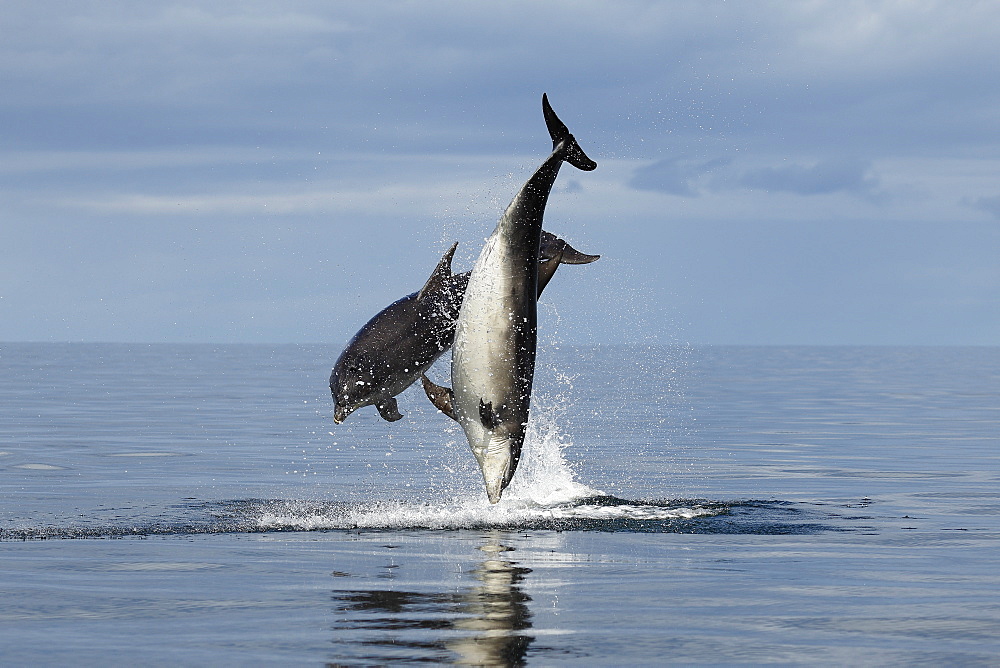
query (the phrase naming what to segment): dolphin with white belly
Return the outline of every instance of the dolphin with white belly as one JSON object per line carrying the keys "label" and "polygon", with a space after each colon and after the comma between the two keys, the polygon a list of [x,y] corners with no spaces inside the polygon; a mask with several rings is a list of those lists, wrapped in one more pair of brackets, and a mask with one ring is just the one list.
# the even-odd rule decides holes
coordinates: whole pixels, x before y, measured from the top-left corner
{"label": "dolphin with white belly", "polygon": [[596,163],[589,159],[551,108],[546,95],[542,97],[543,112],[553,144],[553,152],[518,191],[483,248],[471,274],[459,314],[453,350],[450,391],[423,379],[425,391],[438,408],[460,423],[482,472],[489,501],[497,504],[516,470],[526,432],[536,355],[538,272],[542,222],[548,198],[563,161],[587,172],[596,168]]}
{"label": "dolphin with white belly", "polygon": [[[330,387],[334,405],[334,420],[338,425],[357,409],[367,406],[375,406],[382,418],[392,422],[402,418],[395,398],[430,368],[437,359],[452,346],[457,318],[471,273],[452,274],[451,263],[457,244],[453,244],[445,254],[421,290],[398,300],[381,311],[368,321],[349,342],[335,364],[330,377]],[[600,256],[581,253],[555,235],[543,230],[538,269],[538,293],[539,297],[560,264],[585,264],[597,260]]]}

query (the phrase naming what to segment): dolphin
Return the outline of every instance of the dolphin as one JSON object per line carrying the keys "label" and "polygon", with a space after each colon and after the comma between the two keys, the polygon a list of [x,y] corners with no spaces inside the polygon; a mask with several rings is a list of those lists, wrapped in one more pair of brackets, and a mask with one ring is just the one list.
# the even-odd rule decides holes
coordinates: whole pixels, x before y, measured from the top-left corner
{"label": "dolphin", "polygon": [[[426,372],[440,356],[452,346],[456,323],[471,272],[452,274],[451,264],[457,242],[444,255],[420,291],[407,295],[382,310],[364,325],[350,341],[336,362],[330,377],[330,387],[334,405],[334,422],[340,424],[353,412],[364,406],[374,405],[383,419],[393,422],[402,418],[395,398]],[[600,256],[581,253],[553,234],[543,231],[538,268],[538,296],[542,292],[560,264],[585,264],[597,260]]]}
{"label": "dolphin", "polygon": [[543,93],[542,104],[546,124],[553,143],[553,151],[514,197],[482,250],[471,274],[459,313],[453,347],[450,391],[421,378],[427,395],[435,405],[461,425],[482,472],[489,501],[496,504],[516,471],[527,427],[536,354],[539,259],[543,217],[548,197],[563,161],[587,172],[598,166],[587,156],[564,124],[557,117]]}

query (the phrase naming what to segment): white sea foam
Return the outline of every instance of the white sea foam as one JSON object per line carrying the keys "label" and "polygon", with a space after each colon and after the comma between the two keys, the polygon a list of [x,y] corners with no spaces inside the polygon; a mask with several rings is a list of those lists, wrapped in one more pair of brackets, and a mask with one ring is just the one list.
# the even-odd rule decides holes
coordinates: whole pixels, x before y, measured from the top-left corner
{"label": "white sea foam", "polygon": [[314,504],[293,502],[273,502],[258,510],[257,526],[261,529],[321,530],[326,529],[396,529],[413,528],[452,529],[494,527],[541,527],[562,521],[597,522],[644,521],[665,521],[717,515],[719,510],[713,508],[618,502],[613,505],[591,504],[547,506],[529,505],[513,502],[501,502],[493,507],[484,501],[468,499],[446,503],[424,504],[396,502],[332,505],[318,507]]}

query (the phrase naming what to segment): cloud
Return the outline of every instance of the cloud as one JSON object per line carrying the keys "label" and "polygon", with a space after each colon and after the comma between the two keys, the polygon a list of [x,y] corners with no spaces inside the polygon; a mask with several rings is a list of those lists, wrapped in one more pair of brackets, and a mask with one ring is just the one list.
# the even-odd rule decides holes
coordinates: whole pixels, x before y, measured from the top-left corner
{"label": "cloud", "polygon": [[878,178],[872,175],[870,162],[856,159],[829,159],[810,164],[794,164],[778,167],[768,167],[747,171],[738,178],[739,185],[751,189],[760,189],[771,192],[787,192],[802,195],[817,195],[844,192],[867,198],[876,198],[880,196]]}
{"label": "cloud", "polygon": [[705,161],[697,161],[680,158],[666,158],[638,168],[634,172],[629,184],[633,189],[655,191],[686,197],[696,197],[699,193],[699,183],[703,177],[730,164],[730,160],[725,158]]}
{"label": "cloud", "polygon": [[[439,192],[417,184],[390,184],[383,187],[350,190],[331,184],[325,188],[295,192],[277,187],[269,193],[182,194],[178,195],[120,194],[96,198],[90,197],[70,198],[56,202],[70,209],[81,209],[103,214],[162,215],[172,216],[217,214],[234,215],[262,215],[285,216],[296,214],[396,214],[404,203],[408,214],[428,215],[440,210],[442,200]],[[450,184],[456,191],[460,186],[472,191],[470,184]]]}
{"label": "cloud", "polygon": [[594,125],[590,130],[570,122],[571,129],[638,157],[655,158],[669,139],[715,137],[737,142],[782,140],[832,145],[857,138],[907,149],[961,135],[964,141],[990,136],[998,74],[978,66],[996,57],[993,35],[1000,13],[985,2],[957,13],[945,2],[921,2],[919,9],[893,2],[730,3],[718,6],[702,3],[518,1],[492,6],[430,0],[422,3],[323,3],[294,0],[279,5],[257,1],[229,4],[203,2],[109,3],[80,1],[59,3],[7,3],[0,10],[6,38],[0,46],[0,123],[18,143],[45,140],[54,148],[76,143],[159,146],[181,142],[286,143],[296,133],[300,142],[328,141],[331,145],[456,150],[500,146],[497,139],[533,141],[536,134],[524,102],[547,89],[561,114],[590,105],[579,118]]}
{"label": "cloud", "polygon": [[805,196],[846,193],[870,200],[883,199],[880,179],[874,175],[869,160],[830,158],[810,163],[793,163],[780,166],[745,167],[738,161],[728,158],[697,160],[682,158],[665,158],[637,168],[628,183],[634,189],[660,192],[685,197],[696,197],[705,193],[716,193],[736,189],[756,190],[772,193],[791,193]]}
{"label": "cloud", "polygon": [[979,209],[988,213],[999,219],[1000,219],[1000,195],[996,196],[986,196],[973,199],[968,203],[975,208]]}

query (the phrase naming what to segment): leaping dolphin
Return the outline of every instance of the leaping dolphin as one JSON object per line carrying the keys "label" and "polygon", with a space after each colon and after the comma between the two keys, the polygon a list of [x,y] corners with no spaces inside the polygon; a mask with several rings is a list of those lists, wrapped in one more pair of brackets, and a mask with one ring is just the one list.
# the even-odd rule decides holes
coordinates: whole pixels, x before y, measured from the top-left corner
{"label": "leaping dolphin", "polygon": [[536,354],[537,328],[538,262],[544,212],[548,197],[563,161],[587,172],[598,167],[584,152],[566,126],[559,120],[543,94],[543,112],[553,144],[553,152],[519,190],[488,239],[472,271],[458,318],[451,367],[452,392],[423,380],[429,398],[444,412],[460,423],[482,471],[489,501],[496,504],[516,471],[527,427]]}
{"label": "leaping dolphin", "polygon": [[[381,311],[365,324],[350,341],[336,362],[330,377],[330,386],[334,404],[334,422],[340,424],[353,412],[364,406],[374,405],[384,420],[394,421],[402,418],[395,398],[426,372],[440,356],[452,346],[457,319],[471,272],[454,275],[450,269],[457,242],[445,254],[421,290],[398,300]],[[585,264],[597,260],[600,256],[581,253],[553,234],[543,231],[538,270],[538,293],[539,297],[560,264]]]}

